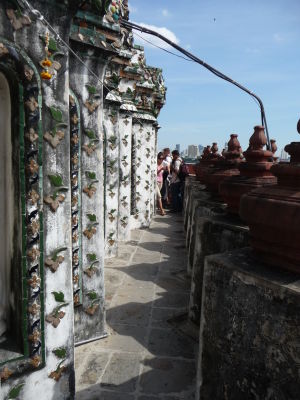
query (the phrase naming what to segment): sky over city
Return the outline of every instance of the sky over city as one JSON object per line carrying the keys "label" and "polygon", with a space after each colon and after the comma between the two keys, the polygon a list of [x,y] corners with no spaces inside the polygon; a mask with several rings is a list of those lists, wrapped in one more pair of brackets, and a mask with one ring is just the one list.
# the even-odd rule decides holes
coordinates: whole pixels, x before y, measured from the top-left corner
{"label": "sky over city", "polygon": [[[296,125],[300,115],[300,0],[199,0],[195,1],[163,0],[129,0],[131,10],[130,19],[134,22],[145,25],[159,32],[256,93],[263,101],[265,108],[270,137],[276,139],[280,151],[288,142],[300,140],[296,130]],[[217,141],[221,150],[231,133],[238,133],[243,150],[247,148],[249,139],[255,125],[260,125],[260,109],[252,98],[235,87],[213,75],[198,64],[180,59],[152,46],[137,36],[135,41],[145,47],[147,64],[162,68],[167,88],[167,102],[159,117],[160,128],[158,143],[158,148],[169,147],[174,148],[177,143],[181,145],[181,149],[186,148],[188,144],[199,144],[206,145]],[[155,44],[176,52],[158,39],[144,36]]]}

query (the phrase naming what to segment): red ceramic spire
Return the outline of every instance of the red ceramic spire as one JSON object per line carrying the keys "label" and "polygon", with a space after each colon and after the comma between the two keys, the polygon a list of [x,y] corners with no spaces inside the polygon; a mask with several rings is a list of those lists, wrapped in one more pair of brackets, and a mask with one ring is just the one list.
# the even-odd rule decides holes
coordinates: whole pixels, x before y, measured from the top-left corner
{"label": "red ceramic spire", "polygon": [[254,131],[249,141],[249,146],[247,150],[244,154],[246,161],[239,164],[240,177],[237,175],[222,181],[220,185],[220,194],[224,201],[227,203],[229,212],[235,214],[239,213],[240,200],[242,195],[258,187],[268,185],[272,185],[276,184],[277,180],[270,170],[274,163],[272,152],[264,149],[267,142],[263,126],[255,126]]}
{"label": "red ceramic spire", "polygon": [[[290,164],[285,162],[272,165],[271,171],[278,179],[278,185],[261,187],[256,189],[242,197],[240,210],[241,218],[250,226],[251,241],[255,252],[268,264],[290,270],[300,272],[300,253],[299,249],[300,237],[300,142],[293,142],[284,148],[291,156]],[[300,126],[298,122],[299,131]]]}

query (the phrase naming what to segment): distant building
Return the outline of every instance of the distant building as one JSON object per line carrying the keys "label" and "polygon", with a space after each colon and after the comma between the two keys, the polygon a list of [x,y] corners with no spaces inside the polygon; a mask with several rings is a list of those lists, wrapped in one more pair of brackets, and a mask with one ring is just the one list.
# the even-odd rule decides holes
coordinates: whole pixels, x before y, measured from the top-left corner
{"label": "distant building", "polygon": [[198,146],[199,154],[198,153],[199,156],[202,155],[204,149],[204,145],[203,147],[200,143]]}
{"label": "distant building", "polygon": [[282,149],[280,157],[280,161],[288,161],[290,157],[288,153],[283,149]]}
{"label": "distant building", "polygon": [[180,144],[176,144],[176,149],[180,154]]}
{"label": "distant building", "polygon": [[189,158],[197,158],[199,154],[199,150],[197,145],[189,145],[188,148],[188,154],[187,154]]}

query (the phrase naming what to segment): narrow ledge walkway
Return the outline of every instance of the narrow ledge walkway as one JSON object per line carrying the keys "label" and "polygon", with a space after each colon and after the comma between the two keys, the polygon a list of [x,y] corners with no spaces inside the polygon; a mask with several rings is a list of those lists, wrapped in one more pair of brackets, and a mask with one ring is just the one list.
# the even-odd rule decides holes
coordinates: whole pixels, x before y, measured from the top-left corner
{"label": "narrow ledge walkway", "polygon": [[172,321],[173,318],[186,312],[189,299],[190,281],[185,277],[186,263],[182,218],[176,215],[161,217],[155,217],[150,228],[133,231],[130,241],[120,245],[118,258],[106,260],[105,272],[108,338],[77,347],[75,352],[76,378],[76,400],[83,400],[190,400],[194,399],[196,368],[195,362],[196,344],[191,338],[181,332]]}

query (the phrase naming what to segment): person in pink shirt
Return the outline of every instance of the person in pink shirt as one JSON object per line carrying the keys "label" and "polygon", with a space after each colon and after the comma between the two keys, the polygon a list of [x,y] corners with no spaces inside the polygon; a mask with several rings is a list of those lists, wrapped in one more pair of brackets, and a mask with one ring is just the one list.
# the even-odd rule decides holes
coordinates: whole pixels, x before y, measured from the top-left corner
{"label": "person in pink shirt", "polygon": [[158,207],[160,211],[160,213],[163,217],[166,214],[163,208],[162,203],[161,195],[161,191],[163,184],[163,173],[166,169],[166,167],[163,163],[164,158],[162,152],[159,152],[157,158],[157,181],[156,190]]}

